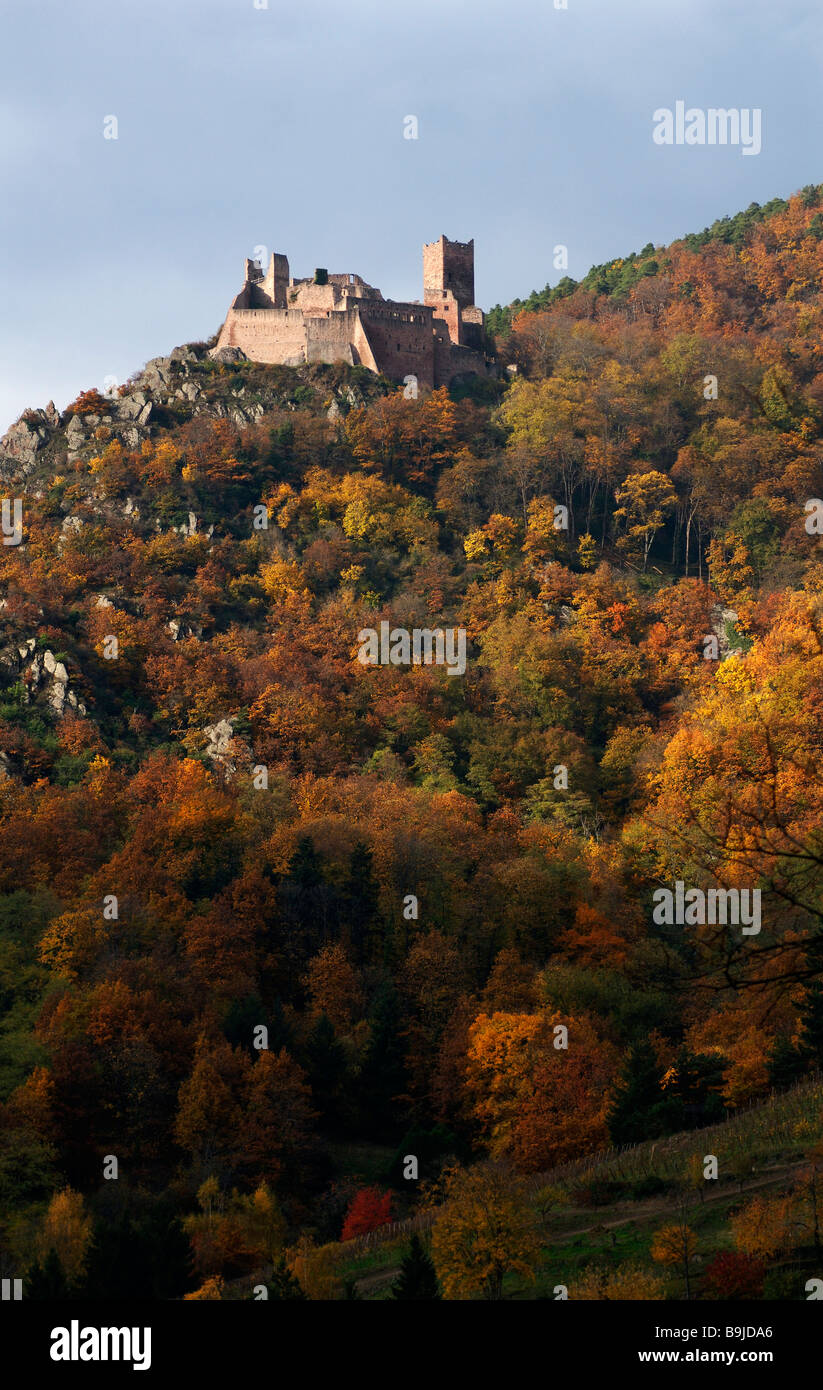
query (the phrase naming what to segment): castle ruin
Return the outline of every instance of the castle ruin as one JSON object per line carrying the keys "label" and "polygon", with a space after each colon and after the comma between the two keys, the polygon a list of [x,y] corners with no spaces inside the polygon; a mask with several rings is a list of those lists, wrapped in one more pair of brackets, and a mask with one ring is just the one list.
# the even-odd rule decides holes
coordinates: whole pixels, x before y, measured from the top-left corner
{"label": "castle ruin", "polygon": [[398,381],[414,375],[420,387],[440,387],[465,374],[487,375],[489,364],[485,350],[484,315],[474,303],[474,243],[452,242],[444,236],[423,248],[423,302],[405,303],[384,299],[382,293],[355,274],[331,274],[319,268],[311,278],[292,279],[286,255],[273,253],[266,273],[257,261],[245,260],[245,285],[231,305],[211,356],[219,357],[228,349],[239,349],[252,361],[295,366],[314,362],[359,364]]}

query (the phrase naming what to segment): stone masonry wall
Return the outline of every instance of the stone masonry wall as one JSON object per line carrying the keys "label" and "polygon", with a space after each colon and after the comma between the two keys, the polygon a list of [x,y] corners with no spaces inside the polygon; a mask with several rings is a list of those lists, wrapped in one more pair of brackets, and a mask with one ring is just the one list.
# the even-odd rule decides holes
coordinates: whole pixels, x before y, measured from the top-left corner
{"label": "stone masonry wall", "polygon": [[394,379],[401,380],[408,374],[416,375],[420,386],[434,386],[434,359],[431,310],[421,305],[401,304],[390,301],[365,301],[360,303],[360,315],[380,371]]}

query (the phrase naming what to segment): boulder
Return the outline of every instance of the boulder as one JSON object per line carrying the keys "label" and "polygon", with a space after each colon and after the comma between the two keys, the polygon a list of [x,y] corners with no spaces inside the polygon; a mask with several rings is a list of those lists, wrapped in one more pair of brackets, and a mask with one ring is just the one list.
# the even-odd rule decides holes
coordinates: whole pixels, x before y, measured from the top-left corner
{"label": "boulder", "polygon": [[212,349],[209,354],[212,359],[224,363],[236,363],[249,360],[243,350],[237,347],[231,346]]}
{"label": "boulder", "polygon": [[230,755],[230,750],[234,735],[234,717],[225,718],[210,726],[206,726],[202,731],[209,741],[205,751],[206,757],[219,764],[228,772],[233,773],[236,766]]}

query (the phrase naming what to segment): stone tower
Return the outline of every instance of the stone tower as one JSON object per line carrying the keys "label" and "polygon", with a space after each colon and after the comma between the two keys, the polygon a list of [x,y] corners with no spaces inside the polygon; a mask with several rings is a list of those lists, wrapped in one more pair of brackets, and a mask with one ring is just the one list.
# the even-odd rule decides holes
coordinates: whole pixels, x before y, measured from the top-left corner
{"label": "stone tower", "polygon": [[460,310],[474,305],[474,241],[463,243],[452,241],[441,235],[440,240],[423,246],[423,269],[424,303],[440,303],[445,292],[452,292]]}
{"label": "stone tower", "polygon": [[287,308],[287,292],[290,282],[290,272],[288,259],[283,253],[273,253],[263,284],[264,289],[274,308]]}

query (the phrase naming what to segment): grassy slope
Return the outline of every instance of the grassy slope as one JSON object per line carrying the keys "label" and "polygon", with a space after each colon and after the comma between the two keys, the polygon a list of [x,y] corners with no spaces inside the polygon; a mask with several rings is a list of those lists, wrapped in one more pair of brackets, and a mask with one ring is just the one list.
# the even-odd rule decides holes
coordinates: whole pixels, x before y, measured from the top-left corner
{"label": "grassy slope", "polygon": [[[815,1144],[823,1140],[823,1079],[801,1084],[718,1125],[643,1144],[621,1153],[609,1152],[532,1179],[536,1194],[548,1187],[558,1188],[562,1196],[544,1223],[543,1259],[533,1286],[518,1278],[509,1279],[505,1296],[515,1298],[552,1297],[555,1284],[570,1282],[588,1263],[609,1266],[635,1262],[655,1270],[649,1251],[654,1232],[674,1216],[684,1189],[690,1202],[689,1221],[698,1238],[697,1272],[720,1250],[731,1246],[727,1220],[748,1193],[784,1191]],[[371,1300],[387,1297],[409,1237],[401,1235],[381,1242],[378,1232],[369,1246],[355,1241],[339,1248],[343,1278],[357,1278],[360,1295]],[[594,1208],[571,1201],[571,1192],[584,1181],[625,1184],[626,1193]],[[700,1189],[684,1187],[690,1160],[714,1153],[719,1161],[719,1178]],[[632,1196],[630,1185],[654,1176],[667,1184],[667,1192],[645,1199]],[[681,1296],[676,1277],[672,1282],[672,1297]]]}

